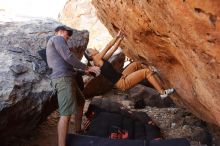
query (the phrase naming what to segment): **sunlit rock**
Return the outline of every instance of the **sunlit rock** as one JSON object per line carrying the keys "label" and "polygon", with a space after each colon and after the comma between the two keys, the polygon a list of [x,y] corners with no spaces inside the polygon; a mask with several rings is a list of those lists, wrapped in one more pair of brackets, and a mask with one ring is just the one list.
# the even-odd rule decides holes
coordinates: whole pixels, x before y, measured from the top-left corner
{"label": "sunlit rock", "polygon": [[220,22],[218,18],[220,14],[220,1],[212,0],[208,1],[188,0],[179,1],[151,0],[141,0],[137,1],[129,0],[122,0],[118,1],[112,0],[91,0],[96,9],[98,17],[104,24],[113,36],[114,36],[120,28],[125,34],[125,39],[123,43],[124,47],[123,47],[125,54],[134,60],[144,61],[145,62],[155,66],[158,70],[162,79],[164,80],[166,87],[175,87],[177,93],[172,97],[175,102],[186,107],[198,117],[204,120],[217,125],[220,126],[220,97],[220,55]]}
{"label": "sunlit rock", "polygon": [[88,47],[94,47],[99,50],[103,48],[109,41],[111,38],[111,36],[108,31],[105,27],[100,21],[97,17],[95,11],[96,13],[95,9],[91,3],[91,0],[69,0],[65,5],[65,6],[61,13],[60,11],[59,17],[59,21],[72,27],[81,30],[88,30],[90,33],[90,38],[89,42]]}

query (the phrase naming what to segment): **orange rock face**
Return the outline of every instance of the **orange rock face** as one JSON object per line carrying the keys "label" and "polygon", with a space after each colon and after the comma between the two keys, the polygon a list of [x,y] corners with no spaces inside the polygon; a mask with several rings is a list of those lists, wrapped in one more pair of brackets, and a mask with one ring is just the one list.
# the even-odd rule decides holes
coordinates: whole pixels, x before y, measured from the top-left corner
{"label": "orange rock face", "polygon": [[139,60],[147,62],[155,66],[160,72],[161,77],[164,79],[166,87],[171,86],[176,88],[177,93],[172,96],[175,102],[186,107],[192,112],[202,119],[220,126],[220,17],[220,1],[216,0],[203,1],[197,0],[180,0],[176,1],[170,0],[113,0],[91,0],[96,9],[98,17],[108,29],[114,37],[119,28],[125,33],[126,37],[123,43],[123,49],[126,55],[135,60]]}

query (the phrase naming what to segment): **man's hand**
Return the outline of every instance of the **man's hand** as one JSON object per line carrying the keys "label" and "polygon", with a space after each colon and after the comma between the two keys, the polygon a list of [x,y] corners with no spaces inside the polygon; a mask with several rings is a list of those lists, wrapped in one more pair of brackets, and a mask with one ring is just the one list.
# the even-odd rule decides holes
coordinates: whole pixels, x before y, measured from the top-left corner
{"label": "man's hand", "polygon": [[90,66],[92,67],[88,67],[85,71],[86,74],[89,75],[98,76],[100,73],[101,72],[99,67],[95,66]]}

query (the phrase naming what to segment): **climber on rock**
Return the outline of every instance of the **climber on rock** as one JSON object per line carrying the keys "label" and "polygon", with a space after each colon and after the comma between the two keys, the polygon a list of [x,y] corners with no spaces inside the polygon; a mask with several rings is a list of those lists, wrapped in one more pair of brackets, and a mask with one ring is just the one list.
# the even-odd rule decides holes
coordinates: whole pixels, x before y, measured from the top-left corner
{"label": "climber on rock", "polygon": [[101,74],[107,79],[118,89],[123,91],[131,88],[140,82],[145,79],[149,81],[160,94],[160,98],[165,98],[171,94],[175,91],[174,88],[164,89],[161,84],[161,81],[156,76],[155,72],[150,69],[150,68],[145,66],[139,62],[134,62],[127,66],[123,72],[121,73],[115,70],[110,62],[107,61],[113,54],[116,51],[124,37],[124,35],[119,31],[116,37],[111,41],[109,43],[101,52],[99,52],[95,49],[89,48],[86,50],[84,55],[88,61],[92,63],[96,66],[100,67],[100,74]]}

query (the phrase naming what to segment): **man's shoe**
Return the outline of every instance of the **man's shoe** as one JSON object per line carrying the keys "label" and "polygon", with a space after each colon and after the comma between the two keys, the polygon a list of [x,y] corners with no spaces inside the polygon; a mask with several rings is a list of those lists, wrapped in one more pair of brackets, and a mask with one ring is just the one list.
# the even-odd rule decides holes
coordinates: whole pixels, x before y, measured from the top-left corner
{"label": "man's shoe", "polygon": [[173,88],[168,89],[164,90],[164,93],[162,94],[160,94],[161,99],[163,99],[167,97],[171,94],[175,92],[175,89]]}

